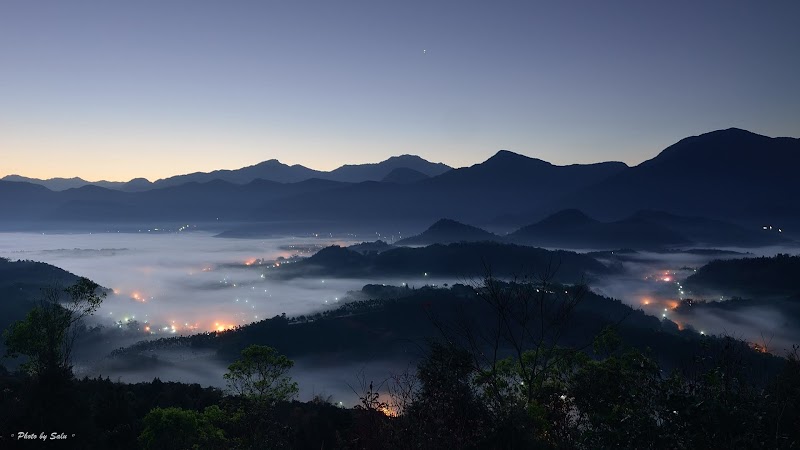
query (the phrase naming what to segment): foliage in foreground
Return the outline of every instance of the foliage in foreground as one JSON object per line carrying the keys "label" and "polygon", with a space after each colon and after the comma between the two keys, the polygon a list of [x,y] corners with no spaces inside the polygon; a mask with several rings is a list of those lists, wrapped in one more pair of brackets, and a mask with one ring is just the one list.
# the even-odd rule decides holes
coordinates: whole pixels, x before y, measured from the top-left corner
{"label": "foliage in foreground", "polygon": [[[564,347],[555,339],[569,323],[569,314],[580,300],[581,288],[565,289],[544,285],[494,284],[488,279],[481,291],[494,314],[494,326],[482,328],[465,322],[462,327],[442,328],[444,339],[430,342],[428,352],[413,371],[391,377],[385,383],[363,383],[358,406],[347,409],[319,397],[308,403],[292,401],[298,386],[287,376],[293,362],[270,347],[254,345],[245,349],[226,375],[230,392],[179,383],[122,384],[100,379],[74,380],[68,366],[57,383],[33,371],[10,374],[0,371],[0,416],[3,420],[2,440],[19,430],[49,430],[74,434],[70,446],[84,448],[186,448],[219,449],[281,448],[416,449],[457,448],[596,449],[600,448],[663,449],[799,448],[800,440],[800,362],[797,348],[786,358],[782,372],[767,381],[760,378],[759,367],[750,367],[745,356],[751,351],[745,343],[732,338],[704,338],[701,349],[685,365],[667,373],[647,351],[623,347],[610,327],[586,347]],[[41,336],[30,328],[30,336]]]}

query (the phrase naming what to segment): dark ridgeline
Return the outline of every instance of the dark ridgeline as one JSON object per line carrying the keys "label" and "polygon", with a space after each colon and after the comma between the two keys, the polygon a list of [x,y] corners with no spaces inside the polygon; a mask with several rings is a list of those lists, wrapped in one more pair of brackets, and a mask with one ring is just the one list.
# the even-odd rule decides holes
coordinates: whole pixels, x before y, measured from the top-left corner
{"label": "dark ridgeline", "polygon": [[677,233],[653,223],[635,218],[606,223],[594,220],[577,210],[566,210],[555,214],[537,223],[522,228],[507,236],[510,241],[540,246],[575,248],[659,248],[680,246],[690,244],[689,240]]}
{"label": "dark ridgeline", "polygon": [[[380,181],[400,168],[427,177],[438,175],[452,169],[443,163],[431,163],[415,155],[400,155],[375,164],[345,165],[328,172],[310,169],[301,165],[288,165],[273,159],[239,169],[231,170],[217,170],[210,172],[198,172],[166,178],[151,182],[143,178],[136,178],[126,182],[114,182],[104,181],[90,182],[77,177],[71,178],[55,178],[43,180],[16,175],[8,175],[1,179],[5,181],[24,182],[42,185],[53,191],[59,191],[91,185],[117,190],[132,192],[179,185],[187,183],[203,183],[215,180],[221,180],[236,184],[246,184],[256,180],[267,180],[282,183],[294,183],[314,178],[346,182]],[[403,174],[401,169],[400,177],[407,177],[416,175]]]}
{"label": "dark ridgeline", "polygon": [[760,224],[783,220],[797,222],[800,215],[800,198],[796,182],[796,169],[800,164],[800,139],[787,137],[771,138],[734,128],[686,138],[667,148],[655,157],[592,186],[578,191],[554,203],[556,208],[573,207],[599,218],[617,218],[645,209],[659,210],[677,214],[729,219],[749,223]]}
{"label": "dark ridgeline", "polygon": [[501,150],[485,162],[465,168],[456,169],[409,185],[400,185],[381,183],[361,183],[314,195],[305,195],[273,202],[263,209],[263,215],[272,214],[291,217],[335,219],[342,220],[349,218],[379,222],[396,218],[430,220],[444,216],[473,221],[486,221],[498,215],[518,210],[522,205],[529,206],[542,204],[547,200],[598,181],[625,168],[623,163],[605,163],[589,165],[556,166],[540,160]]}
{"label": "dark ridgeline", "polygon": [[610,269],[592,257],[573,252],[560,250],[552,251],[538,248],[494,242],[460,242],[446,245],[436,244],[425,247],[399,247],[379,252],[360,253],[341,246],[326,247],[310,257],[290,264],[267,270],[268,277],[286,278],[328,276],[333,277],[412,277],[417,278],[434,277],[481,278],[489,267],[496,276],[511,276],[544,271],[550,266],[558,266],[558,280],[574,282],[590,275],[599,275],[611,273]]}
{"label": "dark ridgeline", "polygon": [[7,175],[0,180],[5,181],[22,182],[41,185],[53,191],[60,191],[69,189],[78,188],[89,185],[93,185],[110,189],[132,192],[146,190],[152,188],[152,184],[149,180],[142,178],[135,178],[127,182],[113,182],[104,180],[91,182],[78,177],[68,178],[53,178],[44,180],[15,175]]}
{"label": "dark ridgeline", "polygon": [[432,177],[440,175],[451,170],[453,168],[441,163],[433,163],[426,160],[415,155],[400,155],[388,159],[379,163],[371,164],[344,165],[326,174],[323,178],[345,182],[357,183],[365,181],[381,181],[388,177],[394,172],[400,170],[400,177],[416,176],[412,173],[417,173],[421,174],[425,177]]}
{"label": "dark ridgeline", "polygon": [[[217,171],[205,174],[193,174],[175,177],[154,183],[154,189],[133,193],[110,190],[104,198],[98,198],[94,191],[70,190],[53,193],[39,202],[42,212],[34,213],[12,208],[8,220],[77,220],[73,211],[76,203],[85,205],[79,220],[151,220],[155,219],[214,220],[219,216],[231,220],[334,220],[344,222],[355,219],[366,219],[379,222],[396,218],[437,218],[451,210],[459,216],[488,218],[518,209],[521,203],[528,205],[535,196],[537,203],[604,178],[625,167],[620,163],[606,163],[594,165],[555,166],[539,160],[503,151],[485,162],[468,168],[454,170],[410,156],[392,158],[382,163],[343,167],[327,173],[318,173],[273,161],[235,171]],[[400,172],[401,181],[381,181],[402,167],[408,163],[407,169],[425,174],[428,178],[410,182],[408,171]],[[1,189],[12,189],[7,182]]]}
{"label": "dark ridgeline", "polygon": [[[314,171],[301,166],[289,166],[273,160],[242,169],[183,175],[154,182],[151,189],[141,191],[148,183],[143,180],[131,180],[129,192],[92,187],[53,192],[28,183],[0,181],[0,221],[4,224],[40,220],[89,223],[116,221],[129,222],[158,220],[242,222],[315,221],[330,223],[392,224],[399,220],[428,223],[445,216],[475,224],[502,224],[505,229],[526,226],[564,209],[576,209],[602,222],[619,221],[619,228],[645,222],[677,232],[690,241],[712,245],[741,238],[744,245],[759,245],[769,239],[755,238],[715,220],[747,226],[773,225],[790,233],[800,224],[800,201],[794,181],[794,170],[800,162],[800,139],[771,138],[731,128],[681,140],[652,159],[632,168],[615,162],[584,165],[555,166],[547,162],[502,150],[481,164],[455,170],[408,155],[388,159],[380,163],[344,166],[330,172]],[[690,218],[698,223],[680,224]]]}
{"label": "dark ridgeline", "polygon": [[678,247],[699,246],[705,247],[724,246],[754,247],[772,245],[790,245],[795,243],[782,233],[760,227],[747,228],[719,220],[696,217],[687,217],[656,211],[640,211],[622,220],[609,222],[598,221],[575,209],[568,209],[556,213],[536,223],[525,226],[509,234],[499,236],[479,228],[448,219],[440,220],[418,235],[399,240],[395,245],[422,245],[488,241],[503,242],[534,246],[579,249],[618,249],[622,248],[656,250],[674,249]]}
{"label": "dark ridgeline", "polygon": [[154,181],[153,188],[175,186],[189,182],[203,183],[214,180],[221,180],[236,184],[245,184],[258,180],[266,180],[282,183],[296,183],[312,179],[317,179],[335,181],[346,183],[358,183],[368,181],[380,181],[390,175],[394,170],[401,169],[413,170],[427,176],[437,176],[452,168],[440,163],[432,163],[414,155],[401,155],[376,163],[345,165],[331,171],[319,171],[295,164],[290,166],[274,159],[236,170],[219,170],[206,173],[201,172],[176,176]]}
{"label": "dark ridgeline", "polygon": [[534,224],[526,226],[506,236],[506,240],[517,243],[542,246],[572,248],[602,248],[667,249],[676,247],[699,246],[729,246],[752,247],[772,245],[786,245],[795,243],[781,233],[765,231],[760,227],[751,226],[747,228],[720,220],[681,216],[658,211],[639,211],[624,219],[610,222],[600,222],[575,209],[567,209],[554,214]]}
{"label": "dark ridgeline", "polygon": [[378,240],[373,242],[363,242],[358,244],[354,244],[347,247],[348,250],[354,251],[362,254],[377,253],[383,252],[392,249],[396,247],[381,240]]}
{"label": "dark ridgeline", "polygon": [[758,297],[787,297],[800,301],[800,256],[794,256],[786,254],[779,254],[772,257],[745,258],[721,260],[715,260],[702,267],[686,279],[685,285],[699,295],[707,295],[711,293],[728,292],[729,296]]}

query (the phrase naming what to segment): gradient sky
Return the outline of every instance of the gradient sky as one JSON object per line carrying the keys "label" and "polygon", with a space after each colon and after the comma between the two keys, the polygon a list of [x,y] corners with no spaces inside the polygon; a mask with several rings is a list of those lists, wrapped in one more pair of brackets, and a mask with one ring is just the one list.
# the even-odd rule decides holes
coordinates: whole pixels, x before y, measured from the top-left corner
{"label": "gradient sky", "polygon": [[0,176],[13,173],[40,178],[79,176],[88,179],[125,180],[140,176],[155,179],[181,173],[240,167],[271,159],[327,170],[346,163],[376,162],[392,155],[410,153],[454,166],[474,165],[502,148],[561,164],[619,160],[636,165],[682,137],[734,126],[772,136],[800,136],[800,3],[796,1],[464,1],[416,0],[144,1],[0,1]]}

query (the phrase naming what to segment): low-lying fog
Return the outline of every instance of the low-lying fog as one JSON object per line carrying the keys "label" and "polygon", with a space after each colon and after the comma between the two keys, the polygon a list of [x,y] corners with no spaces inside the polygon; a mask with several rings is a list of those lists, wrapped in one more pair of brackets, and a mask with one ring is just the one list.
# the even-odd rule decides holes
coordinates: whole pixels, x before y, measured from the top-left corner
{"label": "low-lying fog", "polygon": [[[156,375],[162,379],[223,386],[224,364],[206,355],[176,355],[172,360],[164,355],[170,366],[155,373],[146,369],[119,368],[103,362],[102,357],[112,349],[149,337],[154,338],[229,328],[285,313],[291,317],[331,307],[350,290],[359,290],[366,283],[408,284],[417,285],[461,282],[465,280],[427,279],[365,279],[301,278],[281,281],[262,277],[275,263],[290,263],[292,257],[310,255],[318,249],[331,244],[350,245],[348,241],[313,237],[256,239],[236,239],[216,238],[209,232],[182,233],[128,233],[60,234],[0,233],[0,256],[46,262],[81,276],[85,276],[108,288],[113,289],[91,321],[113,329],[137,321],[141,332],[130,334],[121,333],[102,348],[79,352],[75,371],[82,375],[101,375],[130,382],[152,380]],[[775,326],[777,311],[765,309],[738,314],[706,313],[687,318],[674,311],[680,299],[690,297],[680,283],[695,270],[718,255],[639,253],[623,262],[624,274],[590,281],[591,287],[598,293],[619,299],[650,314],[675,321],[680,327],[691,326],[710,334],[729,333],[758,343],[767,332],[774,338],[773,346],[787,346],[798,341],[798,332],[786,332]],[[368,378],[377,382],[404,369],[410,361],[400,358],[396,360],[364,361],[370,365],[346,363],[321,366],[311,357],[299,359],[292,373],[301,386],[301,398],[308,399],[314,394],[325,393],[352,405],[357,398],[347,385],[358,386],[357,374],[364,368]],[[746,249],[755,256],[770,256],[787,250],[778,248]]]}
{"label": "low-lying fog", "polygon": [[349,243],[330,239],[298,238],[251,240],[215,238],[206,232],[151,234],[96,233],[92,234],[30,234],[20,233],[0,234],[0,256],[46,262],[92,280],[112,290],[93,319],[104,325],[136,320],[141,323],[148,322],[156,335],[164,332],[182,334],[220,329],[252,322],[279,314],[296,315],[323,308],[348,290],[360,288],[363,283],[357,280],[298,279],[276,283],[263,280],[261,276],[276,258],[307,255],[319,248],[335,243],[345,245]]}
{"label": "low-lying fog", "polygon": [[[202,357],[179,358],[166,373],[112,368],[99,359],[113,349],[147,338],[157,338],[230,328],[282,314],[295,316],[330,308],[349,291],[359,290],[367,283],[408,283],[413,286],[461,281],[425,278],[396,280],[392,279],[355,279],[297,278],[289,280],[272,280],[261,276],[275,263],[290,263],[292,256],[309,256],[318,249],[332,244],[349,245],[351,241],[319,237],[252,239],[215,238],[210,232],[188,232],[184,233],[113,233],[67,234],[0,233],[0,256],[12,259],[24,259],[45,262],[92,280],[112,290],[89,322],[110,328],[106,335],[110,340],[100,347],[77,352],[76,372],[90,376],[98,374],[131,382],[151,380],[157,375],[163,379],[222,386],[225,366]],[[324,392],[341,395],[352,394],[347,385],[335,381],[351,377],[361,368],[350,365],[339,377],[324,376],[317,385],[301,383],[302,395]],[[331,372],[334,368],[310,370],[314,361],[298,361],[292,375],[299,381],[312,380],[318,371]],[[115,327],[126,327],[136,320],[140,333],[112,333]]]}
{"label": "low-lying fog", "polygon": [[698,296],[681,284],[698,268],[715,259],[730,259],[750,257],[773,256],[779,253],[795,253],[797,248],[771,247],[757,248],[724,248],[739,253],[727,254],[659,253],[641,252],[630,256],[622,264],[624,270],[622,274],[591,281],[591,286],[594,291],[606,296],[618,299],[653,316],[669,319],[677,324],[680,329],[690,327],[705,334],[730,335],[765,347],[774,354],[783,355],[795,344],[800,343],[800,330],[794,325],[800,318],[788,319],[776,308],[760,304],[758,308],[744,308],[734,311],[719,309],[696,309],[683,313],[677,310],[680,300],[687,299],[723,302],[732,299],[737,293],[721,291],[711,295]]}

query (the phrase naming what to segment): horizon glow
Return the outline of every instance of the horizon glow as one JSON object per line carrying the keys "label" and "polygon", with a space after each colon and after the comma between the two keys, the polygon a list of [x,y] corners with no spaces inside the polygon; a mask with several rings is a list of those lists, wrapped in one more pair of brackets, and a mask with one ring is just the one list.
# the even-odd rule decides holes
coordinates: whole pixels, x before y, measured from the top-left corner
{"label": "horizon glow", "polygon": [[673,2],[658,4],[628,1],[613,3],[455,2],[283,1],[222,3],[193,1],[114,3],[84,0],[30,2],[11,0],[0,3],[0,177],[13,174],[36,178],[79,177],[91,181],[127,181],[138,176],[154,180],[187,173],[240,168],[271,159],[327,171],[345,164],[378,162],[400,154],[413,154],[454,167],[476,165],[502,148],[559,165],[613,161],[638,164],[685,137],[734,126],[768,136],[800,136],[800,59],[798,55],[800,2]]}

